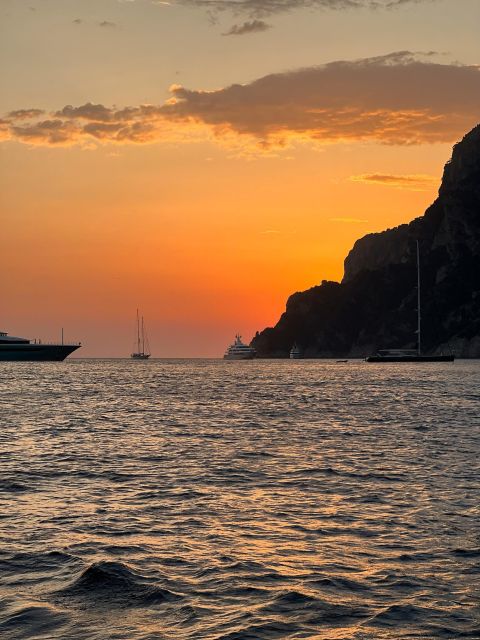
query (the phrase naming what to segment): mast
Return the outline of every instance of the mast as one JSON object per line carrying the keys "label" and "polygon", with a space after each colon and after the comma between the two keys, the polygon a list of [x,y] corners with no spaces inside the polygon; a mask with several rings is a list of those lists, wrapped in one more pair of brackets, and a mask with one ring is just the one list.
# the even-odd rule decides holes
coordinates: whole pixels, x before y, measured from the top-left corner
{"label": "mast", "polygon": [[139,315],[139,311],[137,307],[137,353],[140,353],[140,328]]}
{"label": "mast", "polygon": [[145,343],[144,324],[144,319],[142,315],[141,321],[141,325],[142,343],[142,354],[146,353],[145,352]]}
{"label": "mast", "polygon": [[419,357],[421,354],[421,289],[420,266],[420,259],[419,242],[417,239],[416,243],[417,261],[417,350]]}

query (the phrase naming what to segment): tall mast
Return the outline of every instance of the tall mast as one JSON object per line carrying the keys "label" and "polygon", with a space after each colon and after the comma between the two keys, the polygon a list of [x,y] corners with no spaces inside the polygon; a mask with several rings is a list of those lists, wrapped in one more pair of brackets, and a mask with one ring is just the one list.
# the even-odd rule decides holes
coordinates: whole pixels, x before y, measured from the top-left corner
{"label": "tall mast", "polygon": [[137,353],[140,353],[140,330],[139,315],[139,311],[137,307]]}
{"label": "tall mast", "polygon": [[417,337],[417,345],[418,355],[421,356],[421,290],[420,267],[420,259],[419,242],[417,239],[416,243],[417,257]]}
{"label": "tall mast", "polygon": [[141,319],[142,333],[142,354],[146,353],[145,352],[145,344],[144,325],[144,320],[143,315]]}

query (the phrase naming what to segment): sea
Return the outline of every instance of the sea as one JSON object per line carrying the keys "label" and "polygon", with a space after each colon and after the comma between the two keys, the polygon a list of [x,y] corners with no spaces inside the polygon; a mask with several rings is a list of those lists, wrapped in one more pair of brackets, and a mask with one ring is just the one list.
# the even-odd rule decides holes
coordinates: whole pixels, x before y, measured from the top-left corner
{"label": "sea", "polygon": [[362,361],[294,360],[230,362],[219,360],[69,360],[62,363],[0,363],[0,637],[4,640],[46,639],[89,640],[266,640],[307,638],[317,640],[480,639],[480,361],[414,364],[368,364]]}

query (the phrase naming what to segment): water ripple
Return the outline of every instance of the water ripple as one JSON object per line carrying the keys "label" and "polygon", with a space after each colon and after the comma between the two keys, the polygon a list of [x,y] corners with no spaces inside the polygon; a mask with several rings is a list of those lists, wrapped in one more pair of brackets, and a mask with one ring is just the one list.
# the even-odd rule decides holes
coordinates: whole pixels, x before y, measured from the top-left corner
{"label": "water ripple", "polygon": [[220,361],[70,361],[64,363],[0,364],[0,635],[7,640],[114,640],[264,640],[304,638],[319,640],[393,640],[480,639],[480,413],[479,409],[480,363],[475,361],[443,365],[394,365],[374,368],[357,361],[342,367],[327,361],[225,363]]}

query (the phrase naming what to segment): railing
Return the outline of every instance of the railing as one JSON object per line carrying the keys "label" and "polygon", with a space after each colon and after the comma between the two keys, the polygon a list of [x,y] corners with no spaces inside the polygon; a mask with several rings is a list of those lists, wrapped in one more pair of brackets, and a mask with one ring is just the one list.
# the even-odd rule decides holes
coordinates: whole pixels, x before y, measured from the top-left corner
{"label": "railing", "polygon": [[[35,339],[32,341],[30,341],[30,344],[38,345],[55,346],[81,346],[81,342],[57,342],[43,341],[39,339]],[[21,343],[17,343],[15,344],[19,344]]]}

